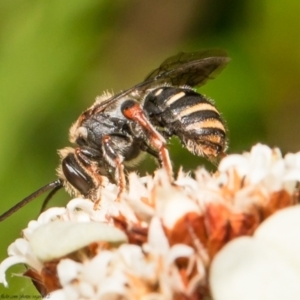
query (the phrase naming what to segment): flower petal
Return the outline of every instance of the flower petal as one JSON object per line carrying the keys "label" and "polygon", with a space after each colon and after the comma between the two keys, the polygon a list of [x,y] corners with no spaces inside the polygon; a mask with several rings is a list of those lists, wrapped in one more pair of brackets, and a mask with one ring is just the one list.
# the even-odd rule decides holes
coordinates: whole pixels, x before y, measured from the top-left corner
{"label": "flower petal", "polygon": [[77,277],[79,272],[82,271],[83,267],[82,264],[76,262],[70,259],[62,259],[57,266],[57,273],[60,280],[60,282],[62,285],[63,286],[67,285],[69,283]]}
{"label": "flower petal", "polygon": [[294,206],[284,209],[280,210],[270,217],[259,226],[254,235],[258,239],[270,244],[270,246],[279,251],[284,255],[284,257],[290,260],[292,264],[297,264],[300,270],[300,207],[298,206]]}
{"label": "flower petal", "polygon": [[96,241],[106,241],[106,242],[119,244],[127,241],[127,237],[123,231],[104,223],[94,223],[70,222],[54,221],[38,228],[30,237],[29,243],[34,253],[42,261],[49,261],[56,258],[59,258],[76,250],[78,250]]}
{"label": "flower petal", "polygon": [[0,267],[0,283],[2,283],[6,288],[8,285],[8,284],[6,280],[5,273],[7,270],[7,269],[16,264],[23,263],[27,263],[27,259],[25,257],[19,256],[12,256],[5,259],[5,260],[1,262]]}
{"label": "flower petal", "polygon": [[245,300],[262,299],[266,300],[283,299],[298,299],[300,292],[300,270],[288,262],[282,255],[269,245],[260,240],[248,237],[241,237],[227,244],[216,256],[212,263],[210,271],[210,280],[212,293],[214,300],[224,300],[241,299]]}

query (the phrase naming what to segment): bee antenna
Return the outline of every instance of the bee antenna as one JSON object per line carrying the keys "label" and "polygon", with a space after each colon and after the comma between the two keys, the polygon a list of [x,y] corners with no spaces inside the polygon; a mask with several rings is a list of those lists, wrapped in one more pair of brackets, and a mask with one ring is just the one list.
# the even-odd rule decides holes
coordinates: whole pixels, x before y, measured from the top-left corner
{"label": "bee antenna", "polygon": [[62,185],[58,185],[54,187],[52,191],[50,191],[46,198],[44,200],[42,206],[40,210],[40,213],[44,212],[46,208],[47,205],[52,198],[56,193],[58,190],[62,188]]}
{"label": "bee antenna", "polygon": [[[0,222],[4,220],[10,216],[24,206],[42,194],[51,189],[53,189],[53,191],[51,191],[47,197],[44,202],[47,200],[47,203],[56,191],[63,187],[63,183],[61,179],[58,179],[42,187],[36,191],[19,202],[7,211],[1,215],[0,216]],[[55,191],[54,193],[52,192]]]}

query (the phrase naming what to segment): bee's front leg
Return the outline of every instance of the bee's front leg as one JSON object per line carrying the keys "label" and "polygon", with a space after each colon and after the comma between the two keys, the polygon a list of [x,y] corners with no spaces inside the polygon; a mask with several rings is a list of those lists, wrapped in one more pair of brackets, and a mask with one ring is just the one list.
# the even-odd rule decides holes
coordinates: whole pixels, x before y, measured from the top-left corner
{"label": "bee's front leg", "polygon": [[113,141],[113,136],[108,135],[104,135],[102,139],[102,148],[105,159],[108,161],[111,166],[115,168],[115,174],[116,180],[119,190],[117,198],[117,200],[119,200],[126,187],[126,180],[124,171],[123,158],[123,157],[119,155],[115,149],[115,145]]}

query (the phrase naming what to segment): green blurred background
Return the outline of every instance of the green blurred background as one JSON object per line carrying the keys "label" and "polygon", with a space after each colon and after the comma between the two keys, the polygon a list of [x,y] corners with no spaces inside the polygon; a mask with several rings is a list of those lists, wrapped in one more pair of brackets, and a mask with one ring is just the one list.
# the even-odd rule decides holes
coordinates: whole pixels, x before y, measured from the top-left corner
{"label": "green blurred background", "polygon": [[[125,89],[139,82],[166,58],[181,51],[194,51],[204,48],[225,48],[233,60],[216,80],[210,82],[199,91],[214,99],[227,122],[230,143],[229,152],[248,150],[254,143],[261,142],[280,147],[283,152],[300,150],[300,140],[298,136],[300,105],[300,17],[300,2],[296,0],[285,1],[257,0],[191,0],[111,1],[81,0],[66,1],[58,0],[20,1],[0,0],[0,156],[0,185],[1,191],[0,212],[4,211],[38,188],[56,178],[55,172],[58,162],[57,150],[68,145],[68,129],[82,111],[92,104],[95,97],[105,91]],[[5,259],[7,246],[19,236],[22,228],[27,226],[28,221],[37,217],[43,198],[43,196],[0,224],[0,260]],[[176,140],[171,140],[171,156],[177,167],[182,164],[186,170],[206,162],[187,153]],[[0,285],[0,295],[35,295],[31,281],[9,276],[9,290]],[[69,197],[62,190],[50,205],[64,205]],[[151,159],[147,159],[139,168],[140,173],[151,172],[155,166]],[[21,272],[21,266],[10,269],[14,273]]]}

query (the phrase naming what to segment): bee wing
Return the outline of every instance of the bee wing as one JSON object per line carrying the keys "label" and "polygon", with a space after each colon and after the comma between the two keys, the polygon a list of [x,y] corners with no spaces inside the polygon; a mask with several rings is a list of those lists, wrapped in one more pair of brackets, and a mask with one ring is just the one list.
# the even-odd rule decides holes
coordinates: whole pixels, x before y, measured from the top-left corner
{"label": "bee wing", "polygon": [[146,77],[145,82],[151,79],[157,83],[164,82],[177,86],[182,85],[187,85],[192,87],[201,86],[205,84],[207,80],[215,78],[220,73],[230,60],[224,50],[218,49],[212,49],[208,50],[203,50],[191,53],[186,53],[182,52],[174,56],[169,58],[162,63],[159,68],[158,68],[153,71]]}
{"label": "bee wing", "polygon": [[230,60],[224,50],[216,49],[211,49],[209,50],[202,50],[197,52],[187,53],[182,52],[165,60],[161,65],[147,76],[144,81],[127,90],[121,92],[102,102],[94,109],[98,112],[103,110],[111,104],[129,95],[137,96],[137,98],[143,96],[147,89],[154,85],[152,84],[158,85],[164,83],[170,84],[175,86],[186,85],[193,87],[204,85],[207,80],[215,78],[218,73],[225,67]]}

